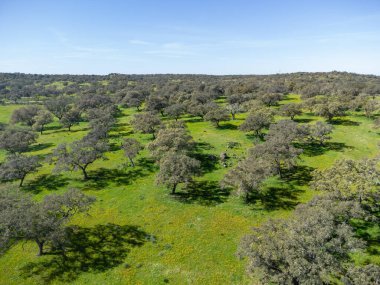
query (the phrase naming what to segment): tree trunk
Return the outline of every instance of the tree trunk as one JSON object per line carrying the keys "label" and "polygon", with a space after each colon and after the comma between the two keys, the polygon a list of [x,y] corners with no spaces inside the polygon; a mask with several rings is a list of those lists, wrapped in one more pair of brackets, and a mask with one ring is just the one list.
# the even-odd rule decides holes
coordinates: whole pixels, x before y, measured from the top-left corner
{"label": "tree trunk", "polygon": [[86,168],[85,167],[81,167],[82,172],[84,177],[84,180],[88,180],[89,177],[86,171]]}
{"label": "tree trunk", "polygon": [[42,256],[44,254],[43,249],[44,244],[43,240],[42,242],[37,239],[36,242],[38,246],[39,250],[38,256]]}
{"label": "tree trunk", "polygon": [[282,177],[283,179],[283,174],[281,168],[281,163],[280,162],[276,162],[276,166],[277,172],[281,179]]}
{"label": "tree trunk", "polygon": [[132,167],[136,166],[135,165],[133,160],[130,156],[129,159]]}
{"label": "tree trunk", "polygon": [[157,138],[155,136],[155,132],[153,132],[152,135],[153,139]]}
{"label": "tree trunk", "polygon": [[233,120],[235,120],[235,113],[231,113],[232,119]]}
{"label": "tree trunk", "polygon": [[177,185],[178,184],[174,184],[172,190],[171,194],[175,194],[176,189]]}
{"label": "tree trunk", "polygon": [[23,175],[20,181],[19,187],[22,187],[23,185],[24,180],[26,176],[27,175]]}

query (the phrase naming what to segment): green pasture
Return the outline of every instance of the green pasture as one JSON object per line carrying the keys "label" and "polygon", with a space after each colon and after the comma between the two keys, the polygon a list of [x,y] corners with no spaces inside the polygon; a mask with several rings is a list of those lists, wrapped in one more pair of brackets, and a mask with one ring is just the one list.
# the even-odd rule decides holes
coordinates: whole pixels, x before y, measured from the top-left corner
{"label": "green pasture", "polygon": [[[85,233],[80,241],[80,250],[64,259],[58,256],[49,254],[37,258],[37,247],[33,242],[19,243],[0,258],[0,284],[170,284],[247,284],[251,282],[245,275],[245,261],[237,258],[235,254],[240,240],[253,227],[270,218],[286,218],[298,203],[309,201],[316,193],[307,187],[312,169],[329,167],[336,159],[372,157],[378,153],[379,132],[373,128],[372,121],[361,114],[355,114],[336,120],[332,140],[324,147],[305,150],[298,167],[282,181],[274,178],[267,182],[265,199],[248,205],[227,190],[220,188],[219,182],[230,167],[246,154],[247,149],[253,146],[255,138],[238,130],[237,126],[242,123],[246,114],[238,114],[235,121],[222,122],[219,129],[195,117],[183,117],[197,145],[197,157],[202,160],[203,173],[192,185],[181,185],[177,196],[170,195],[168,190],[155,184],[155,176],[158,169],[146,149],[136,158],[136,167],[131,168],[119,147],[123,137],[135,137],[146,146],[151,140],[151,135],[134,134],[128,122],[136,111],[132,109],[123,109],[123,116],[118,118],[117,124],[110,134],[111,149],[106,155],[108,160],[99,160],[89,167],[90,180],[84,182],[80,172],[52,173],[53,166],[46,161],[38,172],[26,177],[24,190],[39,199],[48,194],[65,192],[70,187],[79,188],[89,195],[96,196],[97,200],[89,213],[75,216],[71,223],[79,226],[81,232]],[[46,156],[60,143],[71,142],[84,136],[88,130],[86,122],[73,127],[71,132],[60,128],[57,121],[48,126],[46,131],[31,148],[30,154]],[[370,259],[380,264],[378,253],[379,247],[375,242],[366,255],[357,256],[357,261],[363,263]],[[0,122],[8,122],[12,111],[21,105],[0,106]],[[213,156],[218,157],[225,150],[230,157],[227,169],[214,160]],[[295,118],[302,123],[322,120],[307,113]],[[370,228],[368,233],[375,238],[379,236],[379,228]],[[299,95],[290,95],[285,101],[299,102]],[[237,142],[239,147],[227,149],[227,142]],[[0,161],[6,153],[0,151]]]}

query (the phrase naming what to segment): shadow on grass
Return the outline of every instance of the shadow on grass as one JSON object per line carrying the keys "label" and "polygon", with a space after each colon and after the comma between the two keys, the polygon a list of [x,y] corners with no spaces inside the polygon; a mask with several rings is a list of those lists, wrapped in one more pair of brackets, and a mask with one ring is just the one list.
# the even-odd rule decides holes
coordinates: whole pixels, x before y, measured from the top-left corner
{"label": "shadow on grass", "polygon": [[175,199],[183,203],[192,204],[198,204],[206,206],[214,206],[221,203],[225,202],[230,194],[230,190],[221,188],[217,181],[193,181],[192,183],[188,184],[184,191],[174,194]]}
{"label": "shadow on grass", "polygon": [[116,138],[125,137],[130,135],[134,133],[131,131],[125,131],[117,129],[112,129],[112,132],[118,132],[116,133],[112,133],[107,136],[110,138]]}
{"label": "shadow on grass", "polygon": [[[121,150],[121,146],[120,143],[117,143],[113,142],[109,144],[109,150],[107,151],[112,152]],[[109,135],[108,138],[110,138],[114,135]]]}
{"label": "shadow on grass", "polygon": [[203,174],[211,172],[217,169],[218,161],[218,157],[212,154],[198,153],[196,153],[192,155],[191,156],[201,162],[201,174]]}
{"label": "shadow on grass", "polygon": [[346,119],[335,119],[330,121],[330,123],[333,125],[351,126],[358,126],[362,123]]}
{"label": "shadow on grass", "polygon": [[380,227],[377,221],[372,221],[356,220],[352,222],[353,226],[357,235],[365,241],[367,245],[367,250],[366,248],[367,253],[374,256],[378,256],[380,253]]}
{"label": "shadow on grass", "polygon": [[323,154],[327,152],[328,151],[342,151],[345,149],[350,149],[354,148],[352,146],[348,146],[344,143],[336,142],[326,142],[322,145],[314,143],[299,143],[295,144],[297,148],[299,148],[303,149],[303,154],[310,157],[314,156],[318,156]]}
{"label": "shadow on grass", "polygon": [[44,131],[49,131],[58,130],[64,128],[60,125],[57,125],[53,126],[46,126],[44,129]]}
{"label": "shadow on grass", "polygon": [[265,141],[264,136],[265,138],[265,134],[261,135],[257,135],[250,133],[246,133],[246,135],[247,139],[251,140],[254,144],[260,143]]}
{"label": "shadow on grass", "polygon": [[188,119],[186,118],[184,118],[184,121],[187,122],[192,123],[203,122],[204,120],[202,118],[198,117],[192,117]]}
{"label": "shadow on grass", "polygon": [[156,166],[154,165],[154,161],[145,158],[141,158],[137,160],[135,167],[128,167],[125,169],[113,169],[101,168],[88,172],[90,178],[86,181],[85,188],[99,190],[105,188],[111,184],[122,185],[127,185],[136,179],[146,176],[148,172],[152,172],[156,170]]}
{"label": "shadow on grass", "polygon": [[217,129],[222,130],[237,130],[238,128],[239,127],[235,125],[230,123],[226,123],[219,125],[217,128]]}
{"label": "shadow on grass", "polygon": [[253,209],[263,209],[268,211],[272,211],[281,209],[290,210],[295,208],[299,203],[298,199],[298,195],[304,192],[304,190],[296,189],[292,184],[288,183],[281,183],[280,185],[272,186],[265,186],[261,192],[253,194],[249,197],[248,202],[249,204],[253,204]]}
{"label": "shadow on grass", "polygon": [[38,143],[40,144],[33,145],[28,148],[28,151],[33,152],[43,150],[51,147],[55,144],[51,143]]}
{"label": "shadow on grass", "polygon": [[283,209],[290,210],[295,208],[299,203],[298,199],[298,195],[305,191],[297,189],[292,185],[290,184],[284,184],[277,187],[268,187],[265,193],[261,197],[261,202],[265,210],[273,211],[274,210]]}
{"label": "shadow on grass", "polygon": [[301,186],[304,185],[308,185],[309,183],[312,179],[312,173],[315,169],[315,168],[303,165],[299,165],[283,173],[282,178],[286,183],[292,182],[297,185]]}
{"label": "shadow on grass", "polygon": [[68,178],[66,178],[61,175],[55,175],[43,174],[45,175],[40,175],[35,179],[23,187],[24,190],[36,194],[44,190],[45,189],[49,191],[54,191],[59,189],[60,188],[68,185]]}
{"label": "shadow on grass", "polygon": [[97,225],[92,228],[76,227],[78,226],[68,228],[68,241],[64,251],[60,250],[49,252],[50,256],[42,257],[43,261],[31,262],[21,268],[22,276],[25,278],[33,277],[34,278],[38,277],[43,283],[48,284],[58,281],[66,283],[74,282],[81,274],[87,272],[96,273],[103,272],[122,264],[132,248],[142,246],[151,236],[137,227],[128,225],[121,226],[114,224],[107,224],[105,225]]}
{"label": "shadow on grass", "polygon": [[313,121],[313,119],[309,118],[294,118],[294,122],[301,123],[308,123]]}
{"label": "shadow on grass", "polygon": [[194,147],[196,151],[209,150],[216,148],[214,147],[210,144],[206,142],[196,142]]}

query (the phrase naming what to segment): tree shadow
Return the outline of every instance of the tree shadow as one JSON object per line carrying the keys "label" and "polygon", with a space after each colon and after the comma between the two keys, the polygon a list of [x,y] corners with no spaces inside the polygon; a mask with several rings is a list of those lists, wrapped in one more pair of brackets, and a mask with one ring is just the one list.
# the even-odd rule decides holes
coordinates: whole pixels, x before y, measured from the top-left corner
{"label": "tree shadow", "polygon": [[63,127],[59,125],[55,125],[51,126],[46,126],[44,129],[44,131],[52,131],[62,129]]}
{"label": "tree shadow", "polygon": [[88,172],[89,178],[86,182],[85,189],[94,189],[99,190],[104,188],[112,184],[119,185],[129,185],[133,181],[137,179],[145,176],[149,173],[146,172],[153,172],[155,169],[154,163],[152,166],[147,160],[140,159],[135,167],[129,167],[126,169],[113,169],[101,168],[94,170]]}
{"label": "tree shadow", "polygon": [[298,195],[305,191],[303,190],[297,189],[290,183],[282,183],[275,186],[269,185],[264,185],[261,191],[251,194],[248,198],[248,204],[252,204],[253,210],[261,210],[272,211],[281,209],[290,210],[295,208],[299,204]]}
{"label": "tree shadow", "polygon": [[281,209],[291,210],[295,208],[299,203],[298,199],[298,195],[304,191],[296,188],[291,184],[285,184],[285,183],[280,186],[274,187],[267,187],[265,192],[260,198],[262,204],[264,209],[270,211]]}
{"label": "tree shadow", "polygon": [[378,256],[380,253],[380,228],[378,222],[378,220],[371,221],[359,220],[355,220],[351,222],[354,229],[358,237],[362,238],[366,243],[367,245],[366,252],[371,255]]}
{"label": "tree shadow", "polygon": [[192,117],[188,119],[186,118],[184,118],[184,121],[192,123],[203,122],[204,120],[202,118],[198,117]]}
{"label": "tree shadow", "polygon": [[335,120],[331,120],[330,123],[333,125],[352,126],[358,126],[362,123],[358,122],[357,122],[347,119],[333,119]]}
{"label": "tree shadow", "polygon": [[235,125],[230,123],[226,123],[219,125],[217,128],[220,130],[237,130],[238,128],[239,127]]}
{"label": "tree shadow", "polygon": [[[107,151],[111,152],[118,151],[122,148],[121,147],[120,143],[111,142],[110,144],[109,142],[109,150]],[[113,135],[108,135],[108,139],[109,138],[113,137]]]}
{"label": "tree shadow", "polygon": [[44,175],[40,175],[35,179],[23,187],[24,190],[36,194],[44,190],[45,189],[49,191],[53,191],[58,190],[58,189],[68,185],[68,178],[64,177],[61,175],[56,175],[42,174]]}
{"label": "tree shadow", "polygon": [[51,143],[41,143],[37,144],[34,145],[30,146],[29,145],[28,151],[33,152],[40,151],[51,147],[55,144]]}
{"label": "tree shadow", "polygon": [[211,172],[216,169],[217,169],[218,161],[219,161],[218,157],[212,154],[199,153],[195,153],[191,155],[191,156],[201,162],[201,174],[205,174],[206,173]]}
{"label": "tree shadow", "polygon": [[132,134],[134,132],[130,131],[122,131],[118,129],[113,129],[110,131],[114,132],[118,132],[116,133],[112,133],[107,136],[110,138],[115,138],[126,137]]}
{"label": "tree shadow", "polygon": [[300,186],[307,185],[309,184],[309,183],[312,179],[313,178],[312,173],[315,169],[315,168],[303,165],[297,165],[291,169],[286,171],[282,174],[282,179],[287,182],[294,182],[292,183]]}
{"label": "tree shadow", "polygon": [[23,278],[38,277],[42,283],[48,284],[58,281],[66,283],[74,282],[81,274],[87,272],[96,273],[103,272],[122,264],[130,251],[134,247],[140,247],[152,236],[143,231],[136,226],[125,225],[107,224],[105,225],[97,225],[91,228],[87,228],[75,226],[67,228],[67,242],[65,243],[64,250],[61,249],[50,252],[51,257],[46,256],[43,260],[35,262],[30,262],[21,268]]}
{"label": "tree shadow", "polygon": [[152,172],[156,171],[158,169],[157,165],[156,165],[154,160],[151,158],[143,157],[141,157],[137,159],[136,162],[135,161],[137,167],[140,167],[147,171],[151,173]]}
{"label": "tree shadow", "polygon": [[260,136],[261,135],[257,135],[250,133],[246,133],[246,135],[247,139],[248,139],[254,142],[254,143],[258,142],[261,143],[259,142],[264,142],[265,140],[265,134],[264,134]]}
{"label": "tree shadow", "polygon": [[314,156],[318,156],[323,154],[327,152],[328,151],[337,151],[341,152],[345,149],[353,149],[353,147],[352,146],[348,146],[344,143],[336,142],[326,142],[322,145],[315,143],[297,143],[294,145],[298,148],[300,148],[303,150],[303,154],[310,157]]}
{"label": "tree shadow", "polygon": [[214,147],[210,144],[206,142],[196,142],[194,147],[196,151],[210,150],[216,148]]}
{"label": "tree shadow", "polygon": [[198,204],[206,206],[214,206],[221,203],[225,202],[230,194],[230,190],[226,188],[222,188],[217,181],[193,181],[185,187],[183,192],[179,192],[174,195],[175,199],[183,203],[190,204]]}
{"label": "tree shadow", "polygon": [[310,118],[294,118],[294,122],[301,123],[308,123],[314,120]]}

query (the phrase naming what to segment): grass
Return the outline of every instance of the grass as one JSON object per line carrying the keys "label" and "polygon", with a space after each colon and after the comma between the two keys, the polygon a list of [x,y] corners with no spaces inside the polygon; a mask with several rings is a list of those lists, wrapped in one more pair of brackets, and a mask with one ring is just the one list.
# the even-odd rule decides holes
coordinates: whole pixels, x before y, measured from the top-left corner
{"label": "grass", "polygon": [[[156,166],[145,149],[136,160],[136,168],[125,167],[126,160],[120,149],[107,152],[107,160],[99,160],[89,167],[90,181],[83,181],[80,172],[51,173],[53,166],[45,163],[38,173],[26,177],[24,190],[30,192],[38,199],[50,193],[60,193],[71,187],[77,187],[87,194],[97,196],[97,201],[88,215],[77,215],[71,222],[79,227],[73,238],[79,242],[77,251],[70,253],[66,261],[54,255],[36,256],[37,250],[35,243],[19,243],[0,258],[0,284],[135,284],[251,284],[244,272],[245,262],[237,259],[235,253],[241,237],[249,232],[251,227],[259,225],[269,218],[288,217],[297,203],[309,201],[316,193],[308,188],[307,184],[312,169],[329,167],[336,159],[370,157],[376,154],[379,135],[373,128],[371,121],[359,114],[353,114],[336,123],[332,139],[326,147],[311,149],[304,153],[299,166],[285,177],[285,181],[270,179],[266,188],[266,195],[255,203],[247,205],[228,191],[220,189],[218,183],[231,166],[253,145],[254,139],[236,129],[247,114],[238,114],[236,121],[222,122],[220,128],[213,127],[210,123],[188,117],[184,118],[197,146],[198,157],[202,158],[203,174],[195,183],[187,186],[182,185],[178,195],[172,196],[167,189],[155,184]],[[58,143],[74,141],[84,136],[88,130],[85,123],[74,127],[72,132],[57,128],[58,122],[51,124],[31,150],[29,154],[47,155]],[[117,126],[111,133],[111,142],[119,146],[123,136],[135,137],[144,144],[151,142],[151,135],[134,134],[128,123],[135,110],[124,109]],[[378,244],[374,243],[367,255],[357,257],[358,262],[365,262],[369,259],[378,262]],[[20,106],[0,106],[0,122],[7,122],[13,110]],[[225,150],[231,158],[227,168],[212,160],[213,156],[217,157]],[[322,119],[305,113],[296,119],[313,122]],[[238,142],[239,146],[232,149],[227,148],[227,142]],[[286,100],[299,103],[298,95],[291,95]],[[379,234],[371,227],[369,235],[374,238]],[[2,151],[0,160],[5,156]]]}

